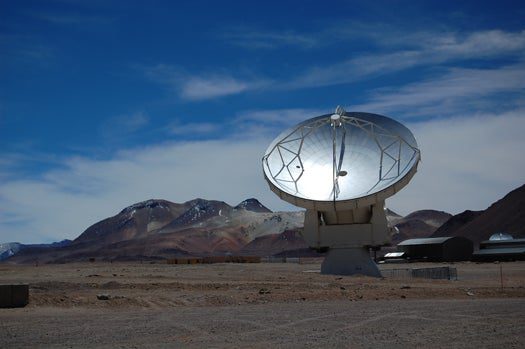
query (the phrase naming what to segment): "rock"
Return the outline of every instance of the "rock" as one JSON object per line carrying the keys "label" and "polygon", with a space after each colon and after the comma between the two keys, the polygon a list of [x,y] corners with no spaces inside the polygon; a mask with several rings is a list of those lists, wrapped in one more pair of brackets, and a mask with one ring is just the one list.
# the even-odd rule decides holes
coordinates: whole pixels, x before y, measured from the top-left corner
{"label": "rock", "polygon": [[97,297],[98,300],[108,300],[110,299],[110,295],[108,294],[98,294]]}
{"label": "rock", "polygon": [[467,291],[467,295],[470,296],[474,296],[475,294],[474,293],[469,291],[468,293]]}

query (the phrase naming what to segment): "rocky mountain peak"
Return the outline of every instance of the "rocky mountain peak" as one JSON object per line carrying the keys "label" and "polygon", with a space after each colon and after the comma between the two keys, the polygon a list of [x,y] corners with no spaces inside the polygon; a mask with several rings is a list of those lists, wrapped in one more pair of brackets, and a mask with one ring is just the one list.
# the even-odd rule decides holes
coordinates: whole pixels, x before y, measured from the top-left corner
{"label": "rocky mountain peak", "polygon": [[185,203],[189,207],[188,211],[192,211],[212,214],[217,213],[223,209],[231,209],[231,206],[224,202],[223,201],[209,200],[198,198]]}
{"label": "rocky mountain peak", "polygon": [[169,210],[169,202],[165,200],[155,199],[148,199],[150,200],[143,201],[132,205],[127,207],[120,212],[120,214],[126,214],[139,210],[147,208],[151,209],[156,208],[166,209]]}
{"label": "rocky mountain peak", "polygon": [[185,203],[188,208],[185,212],[172,221],[168,227],[170,228],[186,226],[204,222],[204,221],[213,217],[228,217],[233,209],[226,203],[222,201],[208,200],[198,198]]}
{"label": "rocky mountain peak", "polygon": [[233,208],[238,210],[243,209],[249,211],[265,213],[269,213],[273,212],[260,203],[257,199],[253,198],[250,198],[243,201]]}

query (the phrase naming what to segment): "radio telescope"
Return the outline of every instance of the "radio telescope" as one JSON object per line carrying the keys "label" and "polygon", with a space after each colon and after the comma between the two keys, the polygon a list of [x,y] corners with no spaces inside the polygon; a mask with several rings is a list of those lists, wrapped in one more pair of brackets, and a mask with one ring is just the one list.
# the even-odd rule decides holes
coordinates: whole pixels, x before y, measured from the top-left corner
{"label": "radio telescope", "polygon": [[335,113],[311,118],[281,133],[268,147],[262,159],[264,175],[272,191],[282,199],[292,204],[306,209],[303,236],[309,246],[319,251],[328,251],[320,271],[324,274],[382,276],[369,254],[369,248],[377,249],[390,243],[390,234],[384,209],[385,199],[395,194],[407,184],[416,172],[420,154],[415,138],[407,128],[395,120],[377,114],[358,112],[348,112],[337,106]]}

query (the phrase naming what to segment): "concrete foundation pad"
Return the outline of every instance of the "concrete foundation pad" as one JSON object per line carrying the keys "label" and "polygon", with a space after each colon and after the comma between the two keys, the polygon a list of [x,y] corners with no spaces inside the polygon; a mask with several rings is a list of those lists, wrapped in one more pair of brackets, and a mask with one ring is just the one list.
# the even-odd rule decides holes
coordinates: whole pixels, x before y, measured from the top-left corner
{"label": "concrete foundation pad", "polygon": [[367,249],[363,248],[331,248],[328,252],[321,266],[321,274],[342,275],[362,275],[376,277],[380,277],[382,276],[375,262],[371,258]]}

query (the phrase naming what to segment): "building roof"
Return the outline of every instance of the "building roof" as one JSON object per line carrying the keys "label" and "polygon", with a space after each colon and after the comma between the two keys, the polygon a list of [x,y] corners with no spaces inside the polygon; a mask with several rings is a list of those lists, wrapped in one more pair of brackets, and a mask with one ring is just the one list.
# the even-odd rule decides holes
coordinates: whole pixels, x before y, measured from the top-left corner
{"label": "building roof", "polygon": [[384,255],[385,258],[398,258],[402,257],[405,253],[406,252],[389,252]]}
{"label": "building roof", "polygon": [[454,238],[455,237],[438,237],[434,238],[423,238],[411,239],[405,240],[399,243],[398,246],[419,245],[440,244],[441,244],[450,239]]}

